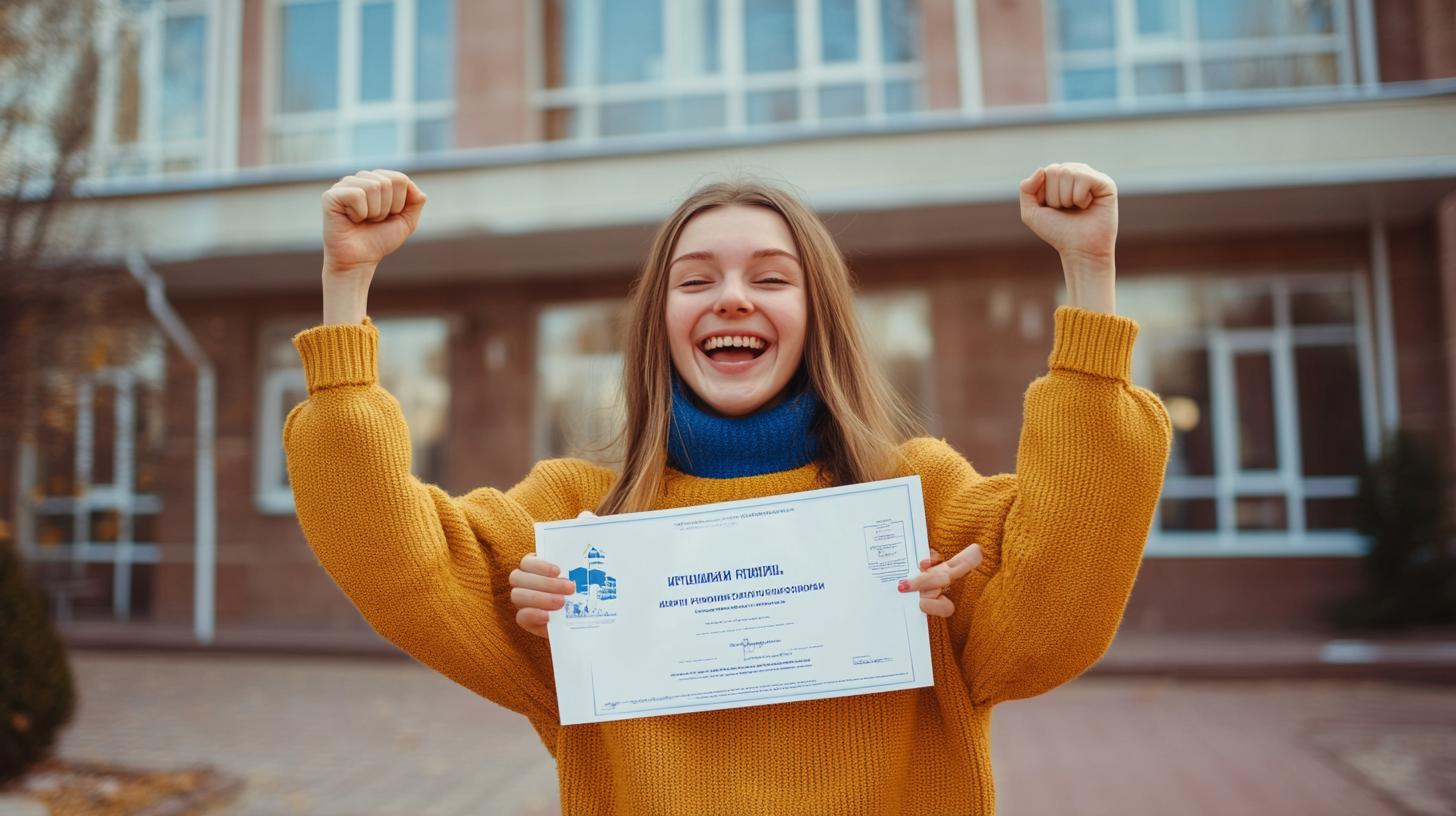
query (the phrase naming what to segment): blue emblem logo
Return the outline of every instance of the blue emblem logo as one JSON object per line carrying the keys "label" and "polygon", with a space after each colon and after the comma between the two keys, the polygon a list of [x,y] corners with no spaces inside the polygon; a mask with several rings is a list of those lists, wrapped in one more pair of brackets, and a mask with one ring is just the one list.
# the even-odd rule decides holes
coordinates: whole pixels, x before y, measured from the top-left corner
{"label": "blue emblem logo", "polygon": [[605,556],[596,546],[587,551],[587,564],[570,570],[567,577],[576,583],[576,592],[567,598],[565,608],[566,618],[595,618],[616,616],[612,603],[617,597],[616,579],[605,572]]}

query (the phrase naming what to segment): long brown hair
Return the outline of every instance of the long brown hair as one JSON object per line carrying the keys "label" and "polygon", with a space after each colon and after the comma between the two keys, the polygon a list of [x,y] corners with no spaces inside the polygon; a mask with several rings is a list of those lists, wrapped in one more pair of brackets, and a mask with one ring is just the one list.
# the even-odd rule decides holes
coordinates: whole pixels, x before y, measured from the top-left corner
{"label": "long brown hair", "polygon": [[793,236],[805,275],[808,314],[803,365],[811,386],[826,405],[816,426],[819,469],[830,484],[848,484],[884,478],[899,465],[898,444],[919,431],[918,423],[868,355],[853,304],[853,287],[848,266],[824,223],[793,194],[756,180],[711,183],[694,192],[672,213],[656,234],[643,272],[635,282],[625,326],[623,389],[626,403],[625,448],[621,474],[596,511],[600,515],[651,509],[663,489],[671,415],[671,363],[665,317],[669,263],[685,223],[706,210],[732,204],[764,207],[783,217]]}

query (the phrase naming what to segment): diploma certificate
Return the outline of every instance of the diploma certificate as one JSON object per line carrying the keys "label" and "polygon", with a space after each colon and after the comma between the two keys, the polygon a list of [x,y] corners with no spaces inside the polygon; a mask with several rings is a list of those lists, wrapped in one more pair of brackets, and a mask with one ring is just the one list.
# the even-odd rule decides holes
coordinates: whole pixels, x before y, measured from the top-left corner
{"label": "diploma certificate", "polygon": [[925,687],[933,684],[927,622],[916,593],[899,593],[897,582],[914,574],[929,551],[919,476],[692,507],[536,524],[537,555],[556,564],[578,587],[563,609],[551,613],[548,626],[561,723],[567,725]]}

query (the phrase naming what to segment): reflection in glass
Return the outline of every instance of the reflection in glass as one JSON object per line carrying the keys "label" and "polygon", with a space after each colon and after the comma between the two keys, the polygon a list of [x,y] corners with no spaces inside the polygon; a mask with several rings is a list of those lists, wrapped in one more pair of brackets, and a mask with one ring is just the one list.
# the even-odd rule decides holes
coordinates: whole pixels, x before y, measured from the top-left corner
{"label": "reflection in glass", "polygon": [[1206,40],[1273,36],[1282,32],[1278,22],[1280,3],[1267,0],[1196,0],[1198,30],[1200,38]]}
{"label": "reflection in glass", "polygon": [[1067,51],[1110,49],[1114,47],[1115,32],[1112,0],[1057,0],[1057,19],[1059,36],[1062,50]]}
{"label": "reflection in glass", "polygon": [[553,306],[543,309],[538,320],[537,357],[537,422],[540,433],[540,455],[548,457],[575,456],[608,463],[620,459],[618,432],[625,420],[625,409],[620,399],[622,364],[620,337],[623,303],[614,300]]}
{"label": "reflection in glass", "polygon": [[1174,440],[1167,471],[1169,476],[1212,475],[1214,471],[1211,402],[1207,352],[1202,349],[1161,349],[1151,346],[1153,356],[1151,389],[1163,397],[1174,423]]}
{"label": "reflection in glass", "polygon": [[1117,76],[1115,68],[1074,69],[1066,69],[1062,71],[1062,99],[1069,101],[1111,99],[1117,97]]}
{"label": "reflection in glass", "polygon": [[[443,477],[444,454],[448,431],[451,395],[449,379],[448,324],[443,318],[384,318],[373,320],[380,334],[378,361],[380,385],[398,400],[409,429],[412,455],[412,472],[423,481],[438,484]],[[264,381],[279,370],[302,370],[301,361],[291,341],[292,335],[314,324],[304,321],[266,324],[262,334],[264,367],[261,373]],[[282,388],[276,412],[279,427],[264,430],[257,444],[276,444],[282,433],[281,423],[291,408],[307,398],[306,387]],[[286,468],[280,468],[277,477],[281,484],[260,486],[265,490],[286,485]]]}
{"label": "reflection in glass", "polygon": [[167,18],[164,32],[161,127],[163,139],[198,139],[203,137],[203,100],[205,81],[205,18],[200,15]]}
{"label": "reflection in glass", "polygon": [[645,100],[603,104],[600,111],[600,127],[602,136],[620,136],[659,132],[666,129],[666,106],[662,100]]}
{"label": "reflection in glass", "polygon": [[884,109],[887,114],[901,114],[914,112],[923,108],[920,98],[920,87],[918,82],[911,80],[895,80],[886,82],[884,87],[885,97]]}
{"label": "reflection in glass", "polygon": [[863,117],[865,113],[865,88],[863,84],[827,86],[819,89],[819,117],[826,119]]}
{"label": "reflection in glass", "polygon": [[821,60],[826,63],[853,61],[858,60],[858,25],[857,10],[858,4],[856,0],[821,0],[820,8],[821,28]]}
{"label": "reflection in glass", "polygon": [[1356,499],[1349,497],[1338,497],[1336,498],[1313,498],[1305,501],[1306,528],[1310,530],[1356,530],[1358,505]]}
{"label": "reflection in glass", "polygon": [[688,29],[687,42],[698,44],[696,48],[687,49],[685,69],[689,75],[698,76],[716,75],[720,70],[720,0],[689,0],[683,4],[685,8],[684,25]]}
{"label": "reflection in glass", "polygon": [[912,62],[918,58],[918,43],[919,33],[917,0],[880,0],[881,14],[881,57],[883,62],[889,64]]}
{"label": "reflection in glass", "polygon": [[282,113],[335,109],[337,105],[338,73],[338,3],[334,0],[322,2],[292,3],[281,7],[282,29],[281,44],[283,48],[279,95]]}
{"label": "reflection in glass", "polygon": [[748,73],[757,73],[792,70],[798,66],[797,51],[797,21],[794,0],[744,0],[744,67]]}
{"label": "reflection in glass", "polygon": [[1295,366],[1302,445],[1302,468],[1305,475],[1313,476],[1357,475],[1365,461],[1357,358],[1354,345],[1298,347],[1295,351]]}
{"label": "reflection in glass", "polygon": [[1180,9],[1182,0],[1137,0],[1136,6],[1137,28],[1138,34],[1143,36],[1176,37],[1181,33]]}
{"label": "reflection in glass", "polygon": [[1161,529],[1168,531],[1212,531],[1217,529],[1217,520],[1216,501],[1211,498],[1163,498],[1160,503]]}
{"label": "reflection in glass", "polygon": [[687,131],[691,130],[720,129],[726,125],[726,99],[722,94],[690,97],[674,100],[670,109],[671,119],[669,126],[674,130]]}
{"label": "reflection in glass", "polygon": [[1235,504],[1236,526],[1238,530],[1283,530],[1287,528],[1287,500],[1282,496],[1243,496],[1236,499]]}
{"label": "reflection in glass", "polygon": [[359,62],[360,80],[359,89],[361,101],[385,101],[393,98],[394,56],[394,3],[371,3],[362,6],[360,15],[361,36]]}
{"label": "reflection in glass", "polygon": [[1276,437],[1271,356],[1265,353],[1246,353],[1234,355],[1234,370],[1239,449],[1239,467],[1243,470],[1277,469],[1279,465]]}
{"label": "reflection in glass", "polygon": [[453,144],[451,118],[446,118],[418,120],[415,125],[415,139],[414,148],[416,153],[430,153],[448,150]]}
{"label": "reflection in glass", "polygon": [[663,37],[662,18],[663,6],[661,0],[613,0],[597,5],[600,16],[598,81],[602,84],[620,84],[660,79],[662,75]]}
{"label": "reflection in glass", "polygon": [[1185,89],[1183,64],[1179,63],[1140,65],[1134,69],[1135,93],[1140,96],[1151,96],[1183,93]]}
{"label": "reflection in glass", "polygon": [[855,299],[856,314],[864,331],[864,338],[872,356],[899,395],[929,424],[933,424],[931,385],[932,381],[933,339],[931,331],[929,298],[923,291],[903,291],[859,293]]}
{"label": "reflection in glass", "polygon": [[394,121],[360,123],[353,127],[351,157],[358,159],[381,159],[394,157],[400,153],[398,141],[398,127]]}
{"label": "reflection in glass", "polygon": [[1259,328],[1272,326],[1274,321],[1273,300],[1272,294],[1267,286],[1236,285],[1219,287],[1217,297],[1222,325],[1229,328]]}
{"label": "reflection in glass", "polygon": [[1317,54],[1295,57],[1269,57],[1208,60],[1203,63],[1203,82],[1206,91],[1256,90],[1289,87],[1333,85],[1338,82],[1338,67],[1334,54]]}
{"label": "reflection in glass", "polygon": [[1153,278],[1119,281],[1117,288],[1117,304],[1120,312],[1137,320],[1142,327],[1164,330],[1197,330],[1206,325],[1200,301],[1203,296],[1202,289],[1197,281],[1181,278]]}
{"label": "reflection in glass", "polygon": [[452,31],[452,4],[450,0],[416,0],[415,63],[415,101],[432,101],[450,99],[453,94],[454,53]]}
{"label": "reflection in glass", "polygon": [[778,91],[752,92],[746,96],[746,115],[749,124],[768,124],[797,121],[798,117],[798,92],[794,90],[782,90]]}
{"label": "reflection in glass", "polygon": [[1353,294],[1349,287],[1343,288],[1292,292],[1290,297],[1291,319],[1294,325],[1349,324],[1354,323],[1354,311]]}

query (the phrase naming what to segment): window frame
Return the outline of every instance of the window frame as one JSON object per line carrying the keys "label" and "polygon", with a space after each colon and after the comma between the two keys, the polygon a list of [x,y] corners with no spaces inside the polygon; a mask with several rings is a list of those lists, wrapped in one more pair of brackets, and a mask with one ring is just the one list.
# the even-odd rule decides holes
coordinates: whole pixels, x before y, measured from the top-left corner
{"label": "window frame", "polygon": [[[1196,0],[1178,0],[1182,38],[1144,38],[1136,32],[1136,0],[1112,0],[1114,37],[1111,49],[1065,52],[1061,48],[1057,0],[1043,0],[1043,11],[1048,70],[1048,103],[1055,107],[1131,107],[1175,100],[1196,104],[1209,99],[1257,98],[1318,90],[1330,86],[1282,86],[1273,88],[1204,91],[1202,63],[1208,59],[1229,59],[1334,54],[1338,75],[1335,87],[1352,87],[1355,83],[1354,56],[1354,21],[1347,0],[1333,0],[1334,30],[1331,34],[1306,34],[1259,38],[1233,38],[1207,42],[1196,38]],[[1114,70],[1118,93],[1112,98],[1069,100],[1064,97],[1063,70],[1105,68]],[[1176,64],[1183,70],[1184,91],[1175,93],[1137,95],[1135,86],[1137,66]]]}
{"label": "window frame", "polygon": [[[124,179],[145,179],[204,173],[222,167],[227,158],[220,153],[226,140],[219,114],[229,89],[223,86],[220,73],[223,50],[223,0],[153,0],[145,9],[128,9],[118,3],[102,3],[94,36],[94,44],[103,58],[98,66],[96,107],[93,113],[93,137],[88,154],[88,177],[99,180]],[[203,16],[202,99],[201,103],[202,133],[197,139],[165,140],[162,134],[162,103],[166,24],[169,18]],[[120,77],[118,37],[133,21],[140,32],[138,138],[133,144],[119,144],[114,140]],[[114,164],[135,156],[142,171],[117,173],[110,171]],[[164,168],[168,160],[189,159],[196,161],[195,169],[169,172]]]}
{"label": "window frame", "polygon": [[[451,97],[441,100],[415,101],[415,78],[418,0],[383,0],[394,7],[393,36],[393,77],[395,92],[393,100],[378,102],[359,101],[361,79],[359,68],[362,8],[382,0],[266,0],[263,25],[262,152],[265,164],[272,166],[315,166],[388,157],[355,155],[351,138],[358,125],[393,123],[399,140],[395,158],[416,156],[416,128],[420,122],[444,118],[450,126],[452,150],[458,91],[455,73],[459,58],[457,45],[451,44]],[[282,113],[280,91],[283,67],[282,17],[286,7],[327,1],[338,3],[338,69],[337,106],[333,109]],[[280,159],[276,143],[280,136],[300,135],[331,130],[332,151],[325,156],[303,160]],[[452,21],[458,18],[458,4],[468,0],[451,0]]]}
{"label": "window frame", "polygon": [[[1234,277],[1188,273],[1136,278],[1142,281],[1171,280],[1196,282],[1202,294],[1217,291],[1211,287],[1269,288],[1274,306],[1273,326],[1265,328],[1227,328],[1219,325],[1216,298],[1200,297],[1204,327],[1193,330],[1171,330],[1144,325],[1133,359],[1133,382],[1152,389],[1150,347],[1207,351],[1214,475],[1167,475],[1162,488],[1162,498],[1213,499],[1216,505],[1216,531],[1162,531],[1162,502],[1154,515],[1146,550],[1149,557],[1359,556],[1369,548],[1366,538],[1352,530],[1306,530],[1305,499],[1354,497],[1358,490],[1358,476],[1309,476],[1302,473],[1302,445],[1295,361],[1297,348],[1353,345],[1356,360],[1363,452],[1368,462],[1378,455],[1380,440],[1371,303],[1366,276],[1358,270],[1317,272],[1268,272]],[[1237,352],[1260,351],[1270,354],[1278,467],[1266,470],[1243,470],[1239,463],[1237,406],[1232,362]],[[1354,310],[1350,324],[1293,325],[1289,298],[1293,292],[1323,289],[1348,284]],[[1286,528],[1267,531],[1238,530],[1236,514],[1237,498],[1282,497],[1285,503]]]}
{"label": "window frame", "polygon": [[[744,65],[744,0],[718,0],[719,70],[715,75],[693,76],[682,68],[690,30],[676,0],[663,0],[663,78],[644,82],[604,85],[592,81],[555,88],[547,87],[546,14],[541,4],[532,4],[527,28],[531,69],[531,108],[542,142],[559,141],[578,143],[640,139],[663,135],[758,132],[780,130],[811,129],[827,123],[876,122],[926,111],[923,36],[916,59],[905,63],[884,64],[881,52],[880,0],[856,0],[859,57],[854,61],[823,63],[820,32],[821,0],[796,0],[796,47],[800,58],[796,70],[747,74]],[[720,128],[667,129],[626,135],[601,136],[601,106],[612,103],[662,101],[669,104],[676,100],[720,94],[725,97],[724,125]],[[750,124],[747,117],[747,96],[753,91],[791,90],[797,93],[799,117],[790,122]],[[820,119],[818,92],[821,88],[860,83],[865,86],[865,115]],[[902,81],[913,82],[920,95],[919,104],[909,113],[888,114],[885,110],[886,85]],[[597,4],[603,0],[588,0],[583,3],[587,48],[579,57],[593,75],[596,70],[595,36],[598,28]],[[574,110],[578,116],[577,135],[552,140],[542,124],[552,110]]]}

